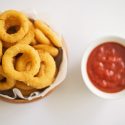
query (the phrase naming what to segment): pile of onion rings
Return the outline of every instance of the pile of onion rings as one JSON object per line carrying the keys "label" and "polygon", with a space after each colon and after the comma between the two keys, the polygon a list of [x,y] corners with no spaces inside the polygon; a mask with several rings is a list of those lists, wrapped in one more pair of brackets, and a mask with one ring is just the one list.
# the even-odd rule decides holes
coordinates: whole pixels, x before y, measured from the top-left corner
{"label": "pile of onion rings", "polygon": [[1,13],[0,14],[0,91],[9,90],[15,88],[19,89],[25,97],[26,96],[27,96],[33,92],[38,90],[43,89],[51,85],[55,79],[59,69],[58,70],[56,59],[62,46],[61,41],[57,34],[45,23],[42,21],[38,20],[30,19],[23,13],[19,11],[13,10],[8,10]]}

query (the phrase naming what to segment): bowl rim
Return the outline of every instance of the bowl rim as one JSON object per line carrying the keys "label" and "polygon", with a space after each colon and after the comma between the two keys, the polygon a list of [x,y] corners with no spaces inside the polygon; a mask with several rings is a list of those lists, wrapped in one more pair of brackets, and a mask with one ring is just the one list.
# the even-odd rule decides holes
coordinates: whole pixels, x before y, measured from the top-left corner
{"label": "bowl rim", "polygon": [[102,91],[95,86],[91,81],[88,76],[86,65],[87,67],[87,64],[88,58],[93,49],[100,45],[104,43],[110,42],[110,41],[121,44],[121,45],[125,46],[125,39],[121,37],[115,36],[105,36],[100,38],[99,38],[89,44],[87,48],[85,50],[83,54],[82,60],[81,63],[81,70],[82,78],[84,82],[87,87],[93,94],[98,96],[99,97],[106,99],[117,99],[123,97],[125,94],[125,90],[122,90],[118,92],[114,93],[109,93]]}

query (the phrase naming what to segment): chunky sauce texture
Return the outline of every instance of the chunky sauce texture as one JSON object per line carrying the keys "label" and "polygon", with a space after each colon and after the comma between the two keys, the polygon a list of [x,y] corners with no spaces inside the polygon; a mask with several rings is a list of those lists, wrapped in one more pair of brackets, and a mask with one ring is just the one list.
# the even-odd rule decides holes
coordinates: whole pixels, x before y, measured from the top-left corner
{"label": "chunky sauce texture", "polygon": [[118,43],[111,41],[104,43],[98,46],[93,50],[89,56],[87,64],[87,71],[90,81],[99,89],[105,92],[111,93],[118,92],[124,89],[125,87],[125,47]]}

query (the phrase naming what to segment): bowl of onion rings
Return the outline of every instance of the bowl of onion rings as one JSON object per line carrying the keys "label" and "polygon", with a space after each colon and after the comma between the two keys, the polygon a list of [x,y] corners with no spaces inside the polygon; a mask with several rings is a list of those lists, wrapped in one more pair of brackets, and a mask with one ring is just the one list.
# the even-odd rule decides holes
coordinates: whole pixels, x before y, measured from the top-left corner
{"label": "bowl of onion rings", "polygon": [[66,76],[67,72],[67,56],[66,49],[63,38],[58,35],[46,22],[38,18],[39,16],[33,13],[26,14],[28,13],[15,10],[8,10],[0,13],[0,99],[10,102],[19,103],[31,102],[38,99],[43,98],[56,88],[60,83],[62,83]]}

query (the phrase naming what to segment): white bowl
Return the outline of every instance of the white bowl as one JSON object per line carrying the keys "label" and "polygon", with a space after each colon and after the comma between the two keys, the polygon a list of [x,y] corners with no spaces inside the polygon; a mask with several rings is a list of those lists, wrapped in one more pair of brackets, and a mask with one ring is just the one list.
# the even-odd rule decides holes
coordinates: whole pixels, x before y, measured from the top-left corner
{"label": "white bowl", "polygon": [[109,41],[112,41],[120,44],[125,46],[125,39],[121,38],[122,37],[109,36],[108,37],[104,37],[96,40],[91,43],[85,51],[82,59],[81,66],[81,71],[83,79],[85,84],[91,92],[98,96],[102,98],[109,99],[114,99],[119,98],[125,96],[125,90],[119,91],[121,92],[111,93],[107,93],[102,91],[95,87],[91,81],[90,80],[88,76],[87,70],[86,66],[87,68],[87,61],[89,56],[93,49],[97,47],[99,45],[103,43],[105,43]]}

